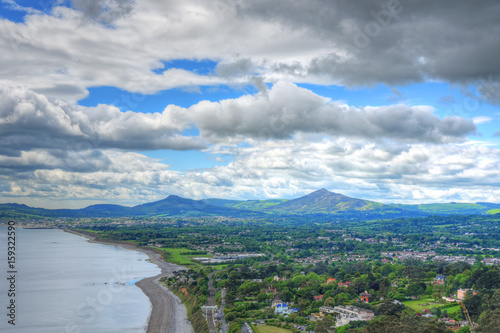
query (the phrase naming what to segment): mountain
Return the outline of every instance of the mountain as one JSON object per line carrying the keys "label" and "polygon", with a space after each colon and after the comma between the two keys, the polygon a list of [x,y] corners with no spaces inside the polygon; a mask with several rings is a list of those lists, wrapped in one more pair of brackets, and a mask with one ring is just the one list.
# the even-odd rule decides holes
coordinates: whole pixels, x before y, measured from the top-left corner
{"label": "mountain", "polygon": [[245,201],[239,200],[220,199],[216,198],[207,198],[209,199],[204,199],[202,200],[208,204],[221,207],[233,207],[238,204],[243,202]]}
{"label": "mountain", "polygon": [[461,203],[452,202],[448,203],[444,203],[422,204],[415,205],[395,204],[392,206],[401,208],[406,210],[426,213],[432,215],[450,215],[457,214],[466,215],[464,214],[470,215],[493,214],[500,213],[500,204],[488,203],[483,202],[471,203]]}
{"label": "mountain", "polygon": [[330,192],[325,189],[321,189],[304,196],[290,200],[282,199],[254,200],[231,200],[214,198],[202,200],[194,200],[173,195],[161,200],[131,207],[109,204],[92,205],[82,209],[51,209],[35,208],[22,204],[0,204],[0,219],[69,217],[76,218],[107,217],[136,217],[147,216],[170,217],[192,217],[213,216],[236,217],[252,217],[306,215],[322,216],[326,219],[333,217],[341,219],[379,219],[403,217],[413,217],[433,215],[472,214],[495,214],[500,213],[500,204],[479,202],[475,203],[450,203],[411,205],[395,204],[385,204],[346,196],[341,194]]}
{"label": "mountain", "polygon": [[195,200],[183,198],[175,195],[170,195],[165,199],[158,201],[144,204],[133,207],[133,210],[144,215],[163,216],[208,216],[212,215],[223,216],[232,216],[230,217],[246,215],[254,216],[258,214],[255,212],[239,210],[235,208],[212,205],[203,200]]}
{"label": "mountain", "polygon": [[290,200],[268,207],[267,210],[308,214],[333,214],[346,211],[365,211],[383,207],[385,205],[378,203],[349,197],[341,194],[330,192],[325,189],[321,189],[304,196]]}
{"label": "mountain", "polygon": [[211,205],[201,200],[193,200],[180,197],[175,195],[172,195],[162,200],[130,207],[110,204],[103,204],[93,205],[80,209],[53,209],[33,208],[26,205],[16,204],[0,204],[0,218],[8,219],[23,218],[55,218],[59,217],[78,218],[105,217],[129,217],[152,216],[160,216],[167,217],[182,216],[186,217],[193,216],[224,216],[228,217],[257,216],[262,215],[262,213],[246,210]]}

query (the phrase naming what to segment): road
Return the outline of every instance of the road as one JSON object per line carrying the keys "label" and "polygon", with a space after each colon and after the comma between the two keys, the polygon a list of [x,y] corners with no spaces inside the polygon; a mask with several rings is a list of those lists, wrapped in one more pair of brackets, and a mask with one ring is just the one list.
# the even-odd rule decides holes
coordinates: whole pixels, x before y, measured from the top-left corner
{"label": "road", "polygon": [[[214,306],[215,304],[215,297],[217,290],[217,289],[213,287],[212,275],[213,276],[218,271],[214,272],[213,272],[208,275],[208,285],[209,297],[207,302],[207,306]],[[207,310],[206,313],[206,318],[209,330],[210,333],[217,333],[217,330],[215,320],[216,310]]]}
{"label": "road", "polygon": [[220,313],[222,314],[222,318],[221,322],[220,331],[222,333],[227,333],[229,329],[227,324],[225,320],[224,312],[225,304],[226,306],[225,298],[226,290],[224,287],[221,291],[221,302]]}
{"label": "road", "polygon": [[254,333],[252,329],[249,325],[249,324],[245,322],[241,327],[241,332],[244,333]]}
{"label": "road", "polygon": [[[224,308],[226,304],[225,299],[226,291],[224,287],[221,291],[221,306],[219,311],[213,310],[206,310],[206,319],[210,333],[217,333],[217,325],[215,321],[215,317],[219,312],[221,315],[221,326],[219,331],[223,333],[227,333],[229,329],[224,317]],[[207,306],[215,306],[215,297],[218,289],[214,287],[212,278],[214,274],[220,273],[228,269],[226,267],[225,269],[213,272],[208,275],[208,285],[209,297],[207,301]]]}

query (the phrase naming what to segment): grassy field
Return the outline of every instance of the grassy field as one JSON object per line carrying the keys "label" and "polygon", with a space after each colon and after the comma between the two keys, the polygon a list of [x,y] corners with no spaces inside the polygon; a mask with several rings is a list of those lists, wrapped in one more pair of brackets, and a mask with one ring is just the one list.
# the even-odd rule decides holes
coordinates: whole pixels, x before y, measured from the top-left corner
{"label": "grassy field", "polygon": [[[457,312],[460,311],[461,311],[460,305],[458,305],[448,308],[446,308],[446,310],[448,313],[448,315],[452,315]],[[444,310],[443,308],[442,310]]]}
{"label": "grassy field", "polygon": [[434,307],[440,307],[444,305],[442,304],[438,304],[420,305],[423,304],[433,303],[435,302],[433,298],[423,298],[416,300],[404,301],[403,304],[408,307],[413,309],[414,310],[419,313],[425,308],[431,309]]}
{"label": "grassy field", "polygon": [[460,311],[460,306],[458,305],[452,307],[446,308],[443,307],[447,304],[438,304],[420,305],[423,304],[433,303],[435,302],[433,298],[421,298],[423,299],[416,300],[404,301],[403,304],[408,307],[411,308],[417,312],[417,313],[421,313],[424,308],[428,308],[430,310],[435,307],[441,307],[441,310],[447,309],[446,310],[450,316],[451,315],[458,311]]}
{"label": "grassy field", "polygon": [[493,209],[486,212],[489,214],[496,214],[500,213],[500,209]]}
{"label": "grassy field", "polygon": [[262,325],[253,326],[256,328],[256,333],[291,333],[291,331],[287,329],[279,328],[272,326]]}
{"label": "grassy field", "polygon": [[435,225],[431,227],[438,228],[445,228],[454,226],[454,224],[445,224],[441,225]]}
{"label": "grassy field", "polygon": [[162,248],[161,250],[169,253],[166,257],[167,261],[181,265],[198,265],[191,260],[191,258],[196,257],[211,257],[208,255],[196,255],[190,254],[192,251],[188,249],[184,248]]}

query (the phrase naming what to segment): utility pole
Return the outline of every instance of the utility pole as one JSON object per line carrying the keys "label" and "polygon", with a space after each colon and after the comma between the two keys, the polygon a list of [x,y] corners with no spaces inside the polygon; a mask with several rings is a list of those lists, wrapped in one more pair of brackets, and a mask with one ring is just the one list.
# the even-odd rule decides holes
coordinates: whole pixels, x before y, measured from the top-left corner
{"label": "utility pole", "polygon": [[473,323],[470,317],[467,309],[463,303],[464,302],[461,302],[459,303],[463,311],[466,318],[467,322],[469,326],[469,329],[471,333],[475,333],[475,328]]}

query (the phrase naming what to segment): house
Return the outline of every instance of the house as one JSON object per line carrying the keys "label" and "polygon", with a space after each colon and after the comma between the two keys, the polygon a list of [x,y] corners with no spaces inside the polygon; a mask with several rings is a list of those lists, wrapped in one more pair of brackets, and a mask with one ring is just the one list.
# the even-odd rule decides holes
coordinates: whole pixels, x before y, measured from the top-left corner
{"label": "house", "polygon": [[321,313],[311,313],[309,317],[310,322],[311,321],[315,321],[322,320],[324,317],[325,316]]}
{"label": "house", "polygon": [[371,295],[365,291],[361,293],[360,292],[360,296],[361,300],[367,303],[369,303],[369,299]]}
{"label": "house", "polygon": [[268,287],[268,288],[267,292],[270,293],[276,293],[277,292],[276,288],[274,288]]}
{"label": "house", "polygon": [[351,285],[352,284],[351,281],[347,281],[343,283],[342,282],[338,284],[339,286],[343,287],[347,287]]}
{"label": "house", "polygon": [[314,296],[314,300],[317,301],[321,301],[323,299],[323,295],[317,295],[319,296]]}
{"label": "house", "polygon": [[463,301],[466,297],[468,291],[470,291],[473,295],[477,295],[478,293],[477,291],[470,289],[459,289],[457,292],[457,299]]}
{"label": "house", "polygon": [[327,283],[335,282],[337,280],[334,278],[328,278],[327,281]]}
{"label": "house", "polygon": [[288,305],[285,303],[280,303],[275,306],[275,314],[285,314],[283,313],[288,312]]}
{"label": "house", "polygon": [[287,304],[285,303],[278,303],[280,304],[276,304],[274,312],[279,315],[286,315],[290,314],[294,312],[298,312],[298,309],[296,308],[289,308]]}
{"label": "house", "polygon": [[442,275],[437,275],[435,279],[434,280],[433,282],[432,280],[432,284],[441,285],[445,283],[446,281],[446,276]]}
{"label": "house", "polygon": [[273,299],[271,306],[272,308],[276,307],[276,305],[284,303],[283,302],[283,301],[279,299],[275,299],[274,301]]}

